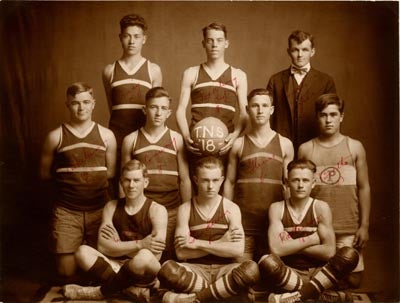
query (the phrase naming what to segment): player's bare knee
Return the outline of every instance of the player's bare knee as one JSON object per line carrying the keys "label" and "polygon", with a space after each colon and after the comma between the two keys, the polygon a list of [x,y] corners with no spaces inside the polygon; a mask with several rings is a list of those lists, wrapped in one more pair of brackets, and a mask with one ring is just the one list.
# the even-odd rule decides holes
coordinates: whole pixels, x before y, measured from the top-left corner
{"label": "player's bare knee", "polygon": [[86,258],[86,256],[88,256],[93,249],[93,248],[87,245],[83,245],[79,246],[75,253],[75,256],[76,260],[82,260]]}
{"label": "player's bare knee", "polygon": [[234,279],[237,283],[243,287],[249,287],[257,283],[260,279],[260,275],[259,268],[256,262],[255,262],[251,260],[247,260],[242,263],[237,267],[232,270],[232,274]]}
{"label": "player's bare knee", "polygon": [[356,249],[349,247],[341,247],[337,252],[334,257],[332,257],[329,261],[329,263],[336,272],[340,274],[346,274],[351,272],[357,265],[359,259],[359,255]]}
{"label": "player's bare knee", "polygon": [[151,251],[147,249],[141,249],[129,262],[129,267],[130,271],[136,274],[142,275],[150,271],[154,271],[155,270],[151,270],[156,267],[157,271],[161,268],[158,261]]}

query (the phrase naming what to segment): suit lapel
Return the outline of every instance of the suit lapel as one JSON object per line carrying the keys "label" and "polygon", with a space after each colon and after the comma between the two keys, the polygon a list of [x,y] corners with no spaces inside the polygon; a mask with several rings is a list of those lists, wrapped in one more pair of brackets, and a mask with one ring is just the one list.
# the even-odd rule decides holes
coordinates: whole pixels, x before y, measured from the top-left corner
{"label": "suit lapel", "polygon": [[295,96],[293,94],[293,89],[291,90],[290,88],[289,81],[291,81],[291,75],[290,68],[286,70],[285,70],[282,76],[283,76],[283,82],[285,94],[290,108],[291,115],[293,118],[294,108],[294,100]]}
{"label": "suit lapel", "polygon": [[304,79],[303,80],[301,91],[301,95],[306,95],[314,82],[316,77],[316,71],[311,68]]}

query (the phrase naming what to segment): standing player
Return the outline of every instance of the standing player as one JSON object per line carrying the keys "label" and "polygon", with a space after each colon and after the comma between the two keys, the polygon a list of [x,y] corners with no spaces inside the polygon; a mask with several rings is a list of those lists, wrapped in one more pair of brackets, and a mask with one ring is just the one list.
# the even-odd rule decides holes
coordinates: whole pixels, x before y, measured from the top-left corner
{"label": "standing player", "polygon": [[179,207],[177,225],[175,236],[175,245],[178,258],[186,263],[178,263],[172,260],[166,261],[163,265],[158,275],[161,285],[169,289],[173,289],[176,293],[169,291],[163,297],[163,303],[176,302],[186,302],[222,300],[236,295],[258,281],[259,275],[257,264],[253,261],[245,261],[241,263],[233,263],[233,258],[242,256],[244,245],[244,235],[241,220],[241,215],[239,207],[231,201],[218,194],[224,179],[224,169],[222,161],[214,157],[204,157],[197,162],[194,179],[198,189],[198,195],[191,200],[186,202]]}
{"label": "standing player", "polygon": [[[159,66],[144,58],[141,53],[143,45],[146,43],[147,37],[146,33],[147,27],[145,20],[140,16],[135,14],[131,14],[123,17],[120,21],[120,32],[119,37],[123,52],[121,58],[113,63],[106,66],[103,72],[103,84],[105,89],[109,107],[111,114],[109,127],[114,133],[116,137],[118,150],[117,155],[117,167],[120,168],[121,145],[125,136],[143,126],[145,122],[145,117],[142,110],[145,100],[145,93],[152,87],[162,85],[162,74]],[[117,174],[119,177],[119,170]]]}
{"label": "standing player", "polygon": [[315,53],[314,40],[313,36],[308,33],[297,30],[292,32],[288,39],[288,47],[287,51],[291,59],[292,63],[290,68],[273,75],[270,79],[267,88],[272,94],[275,104],[275,113],[271,121],[272,128],[284,136],[290,138],[293,142],[296,152],[300,144],[316,136],[316,128],[314,124],[314,101],[322,94],[336,92],[334,81],[330,76],[312,68],[309,62]]}
{"label": "standing player", "polygon": [[[161,266],[159,260],[165,245],[167,218],[167,213],[165,208],[144,195],[144,190],[149,182],[145,165],[136,160],[131,160],[123,167],[120,182],[125,194],[125,198],[108,202],[104,208],[102,223],[99,231],[98,250],[85,245],[79,247],[75,255],[79,266],[92,277],[100,282],[102,286],[92,287],[84,287],[73,284],[65,285],[63,289],[65,297],[75,300],[99,300],[132,285],[139,285],[149,287],[154,280]],[[149,302],[149,290],[141,299]]]}
{"label": "standing player", "polygon": [[224,196],[238,204],[241,210],[245,235],[245,248],[244,259],[258,259],[265,253],[267,234],[267,213],[270,203],[283,199],[283,182],[286,176],[286,168],[288,163],[293,160],[294,151],[291,141],[272,130],[270,126],[270,118],[274,111],[273,100],[269,92],[264,89],[256,89],[251,91],[248,97],[247,113],[252,126],[245,135],[236,139],[230,152],[226,180],[224,184]]}
{"label": "standing player", "polygon": [[75,273],[76,267],[74,253],[83,242],[96,247],[97,234],[101,219],[102,209],[108,199],[107,191],[108,179],[114,177],[115,172],[116,150],[115,137],[111,131],[92,121],[92,114],[95,104],[92,88],[86,84],[78,82],[69,86],[66,93],[67,97],[66,105],[70,113],[70,120],[48,134],[42,151],[40,172],[41,178],[45,180],[54,179],[57,190],[57,199],[54,206],[52,222],[52,235],[55,242],[54,251],[56,255],[57,269],[59,276],[70,277]]}
{"label": "standing player", "polygon": [[[312,193],[314,197],[328,202],[332,210],[333,216],[333,224],[336,235],[337,247],[348,246],[354,247],[361,252],[369,237],[370,196],[370,189],[366,153],[363,146],[360,142],[342,134],[340,128],[344,115],[344,102],[335,94],[325,94],[319,97],[315,105],[315,110],[320,132],[319,136],[301,145],[299,149],[299,157],[310,159],[317,165],[317,183]],[[348,284],[343,287],[358,288],[361,282],[361,274],[364,268],[362,255],[360,253],[360,262],[348,280]]]}
{"label": "standing player", "polygon": [[269,212],[269,219],[268,240],[272,254],[263,256],[259,262],[260,272],[263,278],[268,281],[274,287],[276,292],[287,292],[282,294],[270,294],[268,302],[303,302],[309,299],[317,299],[322,291],[331,287],[336,284],[354,269],[358,261],[358,253],[354,248],[344,247],[336,252],[335,245],[335,237],[332,224],[332,215],[328,203],[310,197],[311,191],[315,184],[316,165],[307,159],[289,162],[287,183],[291,196],[289,200],[272,203]]}
{"label": "standing player", "polygon": [[169,128],[164,124],[171,113],[170,107],[171,99],[167,91],[161,87],[154,87],[147,92],[146,97],[146,104],[144,108],[144,112],[146,116],[146,122],[145,126],[125,137],[122,147],[122,165],[132,159],[137,159],[146,165],[149,175],[149,184],[145,191],[146,196],[166,207],[168,211],[168,221],[167,244],[163,259],[169,259],[174,258],[174,246],[173,246],[177,209],[181,202],[190,200],[192,191],[188,168],[182,136]]}
{"label": "standing player", "polygon": [[[177,122],[185,143],[187,150],[191,152],[200,155],[199,149],[193,145],[193,141],[190,135],[190,130],[196,123],[204,118],[212,116],[222,120],[226,125],[230,133],[225,140],[225,145],[220,149],[220,154],[226,154],[232,146],[234,141],[239,135],[244,125],[247,88],[247,77],[244,72],[231,66],[225,62],[224,56],[225,52],[229,45],[227,38],[227,31],[225,25],[218,23],[212,23],[203,28],[203,39],[202,44],[206,52],[207,57],[206,62],[198,66],[190,67],[184,71],[181,86],[181,92],[179,102],[176,113]],[[186,116],[186,111],[191,99],[191,122],[189,126]],[[239,112],[236,121],[234,122],[236,107]]]}

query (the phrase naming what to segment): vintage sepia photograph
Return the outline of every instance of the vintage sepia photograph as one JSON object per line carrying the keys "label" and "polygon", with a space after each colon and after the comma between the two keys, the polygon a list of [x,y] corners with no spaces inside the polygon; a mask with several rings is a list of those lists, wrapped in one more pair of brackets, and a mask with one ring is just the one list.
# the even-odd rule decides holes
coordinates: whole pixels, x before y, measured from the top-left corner
{"label": "vintage sepia photograph", "polygon": [[225,302],[287,303],[300,302],[399,302],[399,1],[0,1],[0,238],[0,302],[137,302],[158,303]]}

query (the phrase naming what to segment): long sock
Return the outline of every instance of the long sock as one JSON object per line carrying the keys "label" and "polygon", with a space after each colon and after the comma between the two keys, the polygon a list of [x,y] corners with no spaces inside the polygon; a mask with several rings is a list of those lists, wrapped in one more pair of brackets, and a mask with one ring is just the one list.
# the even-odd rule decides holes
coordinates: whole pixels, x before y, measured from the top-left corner
{"label": "long sock", "polygon": [[343,247],[337,251],[336,255],[330,259],[326,265],[313,277],[311,278],[310,282],[304,285],[300,291],[301,297],[304,300],[311,298],[317,298],[322,291],[330,288],[334,285],[338,283],[338,281],[347,275],[356,267],[359,258],[358,253],[355,249],[348,247]]}
{"label": "long sock", "polygon": [[162,266],[158,274],[158,278],[161,282],[161,286],[169,289],[173,289],[178,292],[191,293],[196,293],[207,286],[207,284],[203,278],[195,273],[188,270],[183,266],[172,260],[167,260]]}
{"label": "long sock", "polygon": [[270,285],[289,292],[298,290],[302,288],[303,284],[302,280],[295,270],[285,265],[279,257],[275,255],[271,254],[272,255],[266,255],[260,259],[259,264],[261,275],[264,280],[268,281]]}
{"label": "long sock", "polygon": [[144,284],[149,283],[156,277],[152,276],[153,277],[147,276],[139,275],[132,273],[129,267],[129,262],[126,262],[120,269],[118,273],[111,277],[102,285],[100,289],[103,295],[106,296],[110,295],[118,291],[126,288],[134,284],[139,282]]}
{"label": "long sock", "polygon": [[253,285],[259,281],[260,276],[257,264],[252,261],[245,261],[239,266],[235,268],[229,273],[223,276],[214,282],[209,285],[209,287],[202,290],[197,294],[197,298],[201,301],[207,301],[213,299],[219,300],[228,298],[234,296],[238,294],[243,290]]}
{"label": "long sock", "polygon": [[103,258],[99,256],[94,264],[86,273],[90,278],[95,280],[95,282],[98,282],[102,284],[109,280],[112,276],[116,275],[116,274],[109,263]]}

